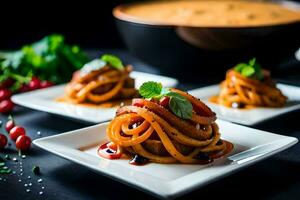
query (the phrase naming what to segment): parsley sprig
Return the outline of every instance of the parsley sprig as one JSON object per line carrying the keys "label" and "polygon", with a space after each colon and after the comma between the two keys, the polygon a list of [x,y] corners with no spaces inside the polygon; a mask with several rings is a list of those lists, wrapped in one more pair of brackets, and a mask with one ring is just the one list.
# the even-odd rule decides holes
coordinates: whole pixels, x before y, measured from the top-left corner
{"label": "parsley sprig", "polygon": [[81,69],[81,73],[83,74],[87,74],[91,72],[92,71],[100,70],[102,68],[108,65],[109,67],[114,68],[118,70],[123,70],[124,68],[124,66],[121,60],[116,56],[109,54],[104,54],[99,58],[97,58],[85,64]]}
{"label": "parsley sprig", "polygon": [[234,68],[234,70],[238,72],[244,76],[250,78],[261,80],[264,78],[260,64],[259,65],[256,61],[256,58],[252,58],[248,63],[241,63],[237,64]]}
{"label": "parsley sprig", "polygon": [[140,95],[145,98],[156,99],[160,99],[165,96],[170,97],[169,106],[170,110],[177,116],[183,119],[191,119],[192,115],[193,107],[191,103],[183,96],[177,93],[171,91],[167,88],[164,88],[161,83],[153,82],[154,81],[150,81],[142,84],[139,90]]}
{"label": "parsley sprig", "polygon": [[112,67],[117,69],[120,70],[124,69],[124,66],[121,60],[116,56],[109,54],[105,54],[101,56],[101,60],[107,63]]}

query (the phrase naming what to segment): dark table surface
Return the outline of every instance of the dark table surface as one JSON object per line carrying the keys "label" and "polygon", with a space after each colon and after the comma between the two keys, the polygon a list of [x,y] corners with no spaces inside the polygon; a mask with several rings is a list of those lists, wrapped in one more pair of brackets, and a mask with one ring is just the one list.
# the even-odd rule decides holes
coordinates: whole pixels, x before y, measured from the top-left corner
{"label": "dark table surface", "polygon": [[[4,175],[0,175],[0,200],[20,199],[24,200],[43,199],[47,200],[68,199],[119,199],[123,198],[128,199],[155,199],[155,198],[138,190],[118,182],[102,176],[86,168],[72,162],[63,159],[45,151],[33,146],[25,159],[19,158],[12,142],[12,146],[0,152],[1,158],[7,154],[18,159],[18,163],[11,160],[6,163],[16,174]],[[235,199],[300,199],[300,144],[296,144],[291,148],[273,156],[272,157],[208,185],[198,189],[178,199],[201,199],[205,198],[216,199],[226,198]],[[14,116],[17,123],[25,127],[32,139],[53,135],[85,127],[89,125],[76,122],[56,116],[41,112],[19,107],[14,111]],[[283,115],[255,126],[255,128],[280,134],[300,138],[300,110]],[[109,50],[105,52],[115,53],[134,65],[137,70],[158,73],[158,71],[141,63],[123,51]],[[199,87],[208,84],[202,83],[197,84],[181,84],[177,87],[184,89],[190,89]],[[300,78],[296,76],[292,78],[287,77],[280,80],[285,80],[296,85],[300,85]],[[36,165],[41,168],[41,175],[35,176],[31,171],[32,167]],[[4,124],[8,117],[0,114],[0,119]],[[37,183],[38,179],[42,179],[42,183]],[[25,184],[33,184],[25,188]],[[21,169],[23,174],[19,174]],[[25,190],[30,188],[30,192]],[[42,191],[42,195],[38,194]],[[3,127],[1,132],[4,132]]]}

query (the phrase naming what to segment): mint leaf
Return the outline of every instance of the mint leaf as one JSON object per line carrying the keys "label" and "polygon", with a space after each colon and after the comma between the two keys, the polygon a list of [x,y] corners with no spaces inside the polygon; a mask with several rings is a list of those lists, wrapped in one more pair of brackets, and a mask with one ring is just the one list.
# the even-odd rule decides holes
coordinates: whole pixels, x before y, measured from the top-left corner
{"label": "mint leaf", "polygon": [[169,103],[169,107],[172,112],[179,117],[183,119],[191,119],[192,115],[193,107],[191,103],[184,97],[178,94],[176,95],[171,95],[171,97]]}
{"label": "mint leaf", "polygon": [[243,68],[249,66],[245,63],[240,63],[234,67],[234,70],[238,72],[241,72]]}
{"label": "mint leaf", "polygon": [[263,75],[261,66],[256,62],[256,58],[252,58],[248,63],[240,63],[234,67],[234,70],[242,74],[243,76],[254,79],[262,80],[264,77]]}
{"label": "mint leaf", "polygon": [[161,98],[165,96],[166,96],[170,97],[169,106],[169,108],[173,114],[183,119],[190,119],[192,116],[193,107],[191,103],[183,96],[175,92],[170,91],[168,88],[164,88],[161,83],[153,82],[154,81],[150,81],[142,84],[142,85],[139,89],[139,93],[145,98],[155,98],[159,100]]}
{"label": "mint leaf", "polygon": [[244,67],[241,72],[242,75],[246,77],[250,77],[255,74],[255,69],[253,67],[249,66],[245,67]]}
{"label": "mint leaf", "polygon": [[139,90],[140,95],[145,98],[151,98],[160,96],[162,91],[162,84],[160,83],[155,82],[151,81],[143,83],[140,87]]}
{"label": "mint leaf", "polygon": [[252,58],[249,62],[249,64],[250,66],[254,66],[256,63],[256,58]]}
{"label": "mint leaf", "polygon": [[165,96],[177,98],[183,101],[188,99],[185,98],[185,97],[175,92],[170,92],[170,91],[167,93],[165,93]]}
{"label": "mint leaf", "polygon": [[102,54],[101,60],[102,60],[106,62],[112,66],[113,67],[119,70],[122,70],[124,67],[122,61],[117,57],[113,55],[109,54],[104,54],[103,56]]}

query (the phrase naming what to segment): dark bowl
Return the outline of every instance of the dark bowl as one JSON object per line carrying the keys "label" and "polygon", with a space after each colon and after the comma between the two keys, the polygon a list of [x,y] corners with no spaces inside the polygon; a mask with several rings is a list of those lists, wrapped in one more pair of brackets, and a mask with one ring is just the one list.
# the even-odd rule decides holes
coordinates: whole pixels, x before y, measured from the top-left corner
{"label": "dark bowl", "polygon": [[[274,69],[280,61],[287,56],[294,54],[300,43],[300,22],[296,22],[280,25],[252,27],[233,28],[189,27],[147,24],[135,22],[127,20],[120,16],[120,10],[124,5],[120,5],[114,9],[117,27],[125,43],[132,54],[148,64],[160,69],[161,73],[173,76],[185,81],[197,81],[201,80],[213,82],[223,78],[225,71],[241,61],[246,61],[255,56],[263,66],[270,69]],[[277,1],[277,3],[300,8],[300,4],[292,1]]]}

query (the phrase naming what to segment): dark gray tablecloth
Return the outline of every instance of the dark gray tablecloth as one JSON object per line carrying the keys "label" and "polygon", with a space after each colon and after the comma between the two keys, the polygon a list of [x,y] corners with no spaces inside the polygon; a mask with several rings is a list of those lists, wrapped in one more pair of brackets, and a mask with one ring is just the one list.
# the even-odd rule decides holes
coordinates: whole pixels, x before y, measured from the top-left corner
{"label": "dark gray tablecloth", "polygon": [[[8,161],[7,164],[17,174],[5,175],[0,175],[0,200],[21,199],[21,200],[46,199],[52,200],[62,199],[66,200],[85,199],[119,199],[123,198],[130,199],[153,199],[155,198],[123,184],[97,174],[84,167],[63,159],[33,146],[29,154],[25,159],[20,159],[12,146],[4,151],[0,151],[1,156],[8,154],[19,159],[19,162]],[[300,199],[300,145],[297,144],[291,148],[270,158],[201,188],[180,198],[181,199],[201,199],[205,198],[216,199],[226,198],[237,199]],[[87,124],[83,124],[45,113],[24,108],[18,107],[14,115],[17,123],[25,127],[32,139],[58,134],[67,131],[69,131],[88,126]],[[255,128],[280,134],[300,138],[300,111],[294,111],[258,125]],[[134,63],[136,70],[158,73],[158,71],[139,62],[135,59],[122,51],[108,51],[120,55],[129,63]],[[190,89],[199,87],[206,84],[180,84],[179,87],[183,89]],[[38,176],[33,175],[31,170],[34,165],[40,166],[42,174]],[[6,116],[0,115],[0,120],[6,123]],[[20,162],[22,162],[23,176],[20,175]],[[299,85],[299,79],[293,82]],[[42,183],[37,183],[38,179],[42,179]],[[23,186],[32,182],[32,186]],[[42,135],[37,135],[38,131]],[[26,189],[31,189],[27,193]],[[38,194],[42,191],[42,195]]]}

